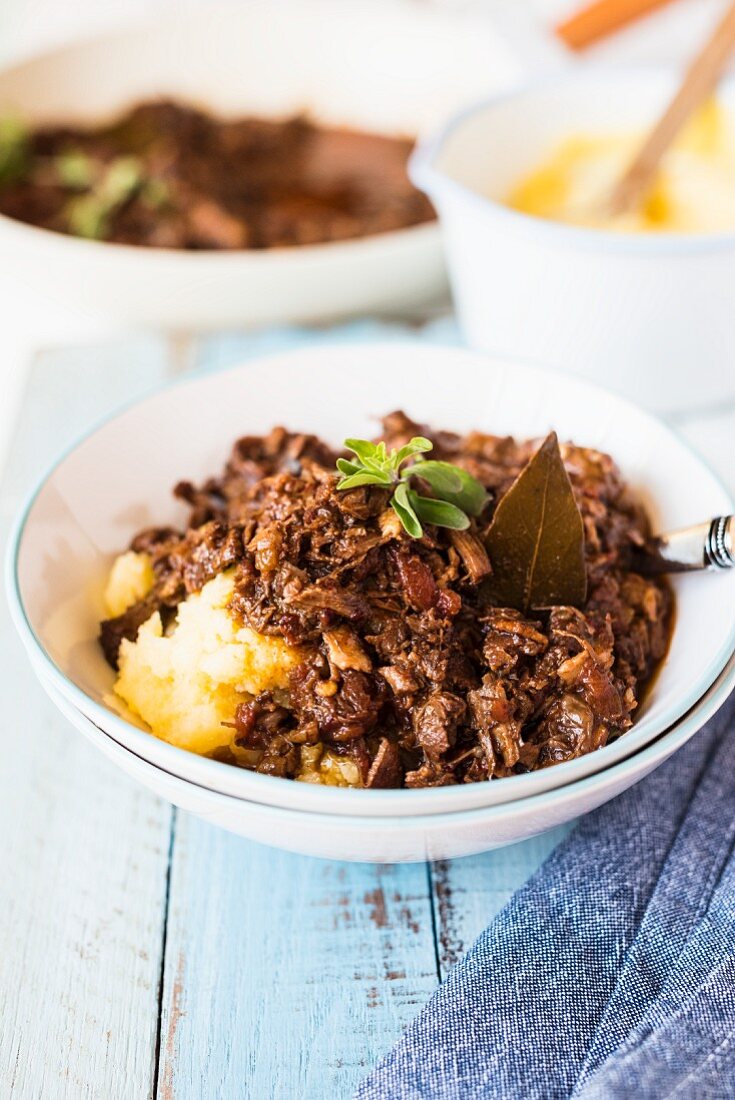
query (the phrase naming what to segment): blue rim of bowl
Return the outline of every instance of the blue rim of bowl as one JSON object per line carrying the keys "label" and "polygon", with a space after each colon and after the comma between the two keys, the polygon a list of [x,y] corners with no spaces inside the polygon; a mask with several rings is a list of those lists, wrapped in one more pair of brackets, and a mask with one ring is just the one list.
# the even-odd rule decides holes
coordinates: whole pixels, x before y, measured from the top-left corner
{"label": "blue rim of bowl", "polygon": [[[11,618],[31,660],[36,657],[62,695],[95,724],[108,724],[124,733],[128,729],[149,737],[154,735],[135,726],[88,695],[61,671],[47,652],[27,618],[20,591],[18,572],[21,544],[27,519],[39,494],[59,466],[80,446],[114,420],[139,405],[170,390],[200,382],[208,378],[242,372],[268,361],[297,359],[314,349],[310,347],[269,354],[223,370],[201,371],[155,385],[146,393],[122,403],[77,436],[45,470],[25,498],[10,531],[5,559],[5,582]],[[409,346],[418,347],[429,355],[436,353],[458,355],[476,361],[497,361],[545,375],[558,375],[570,379],[591,394],[615,400],[658,422],[711,476],[735,510],[735,500],[707,461],[701,457],[677,431],[625,398],[599,385],[565,371],[462,348],[426,344],[418,341],[377,341],[364,345],[372,351],[399,352]],[[682,700],[677,713],[665,716],[664,731],[679,721],[714,683],[735,650],[735,615],[727,639],[697,679],[697,686]],[[397,802],[426,795],[426,790],[374,790],[329,788],[331,798],[343,800],[369,799],[372,804]],[[160,742],[174,759],[196,757],[198,764],[218,775],[224,767],[231,774],[232,765],[196,754],[166,742]],[[264,800],[269,789],[282,790],[283,779],[242,771],[262,788]],[[587,756],[553,766],[561,787],[566,776]],[[355,351],[359,344],[329,344],[329,350],[336,354]],[[596,751],[595,757],[601,761],[599,771],[607,770],[602,757],[617,741]],[[503,781],[508,784],[528,776],[507,776]],[[459,789],[471,791],[476,783]],[[652,741],[662,735],[652,734]],[[538,794],[521,797],[542,797]]]}
{"label": "blue rim of bowl", "polygon": [[[418,142],[409,160],[408,170],[411,181],[433,200],[444,193],[471,205],[479,215],[494,218],[504,229],[537,236],[538,240],[586,250],[600,250],[645,258],[654,255],[679,255],[715,253],[735,250],[735,233],[617,233],[607,230],[565,224],[523,213],[475,190],[437,168],[436,160],[446,143],[467,120],[490,108],[518,99],[542,93],[555,87],[619,82],[623,80],[674,82],[679,74],[671,66],[608,66],[592,69],[584,68],[545,76],[496,95],[479,100],[455,113],[437,131]],[[720,87],[735,91],[735,74],[722,80]]]}
{"label": "blue rim of bowl", "polygon": [[[310,819],[325,823],[375,828],[378,821],[381,828],[401,828],[409,820],[412,826],[437,824],[448,818],[464,822],[518,810],[533,811],[573,795],[590,793],[634,766],[636,762],[645,764],[654,759],[652,770],[664,763],[713,718],[725,704],[735,688],[735,651],[714,682],[681,718],[661,732],[652,742],[610,767],[566,785],[507,803],[450,812],[414,815],[409,819],[405,817],[373,817],[356,815],[337,815],[316,811],[269,805],[222,792],[198,782],[178,775],[153,763],[119,742],[85,714],[78,712],[83,721],[116,746],[122,752],[135,757],[137,761],[153,771],[162,773],[175,781],[236,804],[245,803],[263,813],[277,817],[285,813],[300,819],[304,814]],[[57,702],[55,686],[43,685],[49,697],[69,722],[74,721]],[[644,771],[634,783],[643,780],[650,772]],[[670,752],[661,752],[671,746],[671,741],[675,742]],[[70,701],[62,696],[70,707]]]}

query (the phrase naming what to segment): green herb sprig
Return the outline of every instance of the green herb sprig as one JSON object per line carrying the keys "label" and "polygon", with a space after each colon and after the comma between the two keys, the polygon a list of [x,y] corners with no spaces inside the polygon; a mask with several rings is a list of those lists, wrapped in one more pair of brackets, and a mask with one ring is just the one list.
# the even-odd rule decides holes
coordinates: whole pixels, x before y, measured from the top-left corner
{"label": "green herb sprig", "polygon": [[0,118],[0,186],[14,182],[21,177],[28,167],[29,147],[29,136],[28,131],[23,122],[11,114]]}
{"label": "green herb sprig", "polygon": [[[446,462],[416,458],[433,450],[431,441],[423,437],[414,437],[403,447],[388,452],[384,442],[374,443],[359,439],[345,439],[344,445],[355,457],[337,459],[337,470],[343,475],[336,488],[342,490],[372,485],[393,491],[390,503],[407,533],[415,539],[423,536],[423,523],[458,530],[469,528],[471,516],[479,516],[489,497],[481,483],[461,468]],[[435,496],[422,496],[410,485],[414,478],[419,478],[430,486]]]}
{"label": "green herb sprig", "polygon": [[[107,232],[110,220],[114,213],[138,191],[143,182],[142,167],[138,158],[130,156],[119,156],[112,160],[104,170],[100,178],[81,196],[72,200],[67,207],[68,228],[74,235],[90,239],[101,239]],[[90,176],[94,168],[89,164]]]}
{"label": "green herb sprig", "polygon": [[68,152],[57,158],[56,169],[60,180],[67,189],[84,192],[71,200],[67,206],[67,220],[69,229],[74,235],[91,239],[100,239],[107,235],[112,217],[132,198],[140,196],[148,207],[159,210],[168,200],[168,189],[165,182],[145,175],[143,163],[135,156],[118,156],[103,168],[83,153]]}

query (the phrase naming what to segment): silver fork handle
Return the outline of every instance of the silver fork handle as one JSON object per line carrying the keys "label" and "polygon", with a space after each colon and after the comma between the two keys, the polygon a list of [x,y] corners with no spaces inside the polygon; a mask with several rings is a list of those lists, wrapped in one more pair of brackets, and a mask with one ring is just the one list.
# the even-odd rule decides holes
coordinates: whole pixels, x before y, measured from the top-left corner
{"label": "silver fork handle", "polygon": [[704,555],[706,563],[712,567],[723,568],[733,568],[735,564],[735,516],[721,516],[712,520],[705,540]]}
{"label": "silver fork handle", "polygon": [[727,569],[735,567],[735,515],[717,517],[709,521],[660,536],[656,541],[658,552],[662,561],[693,569],[712,568]]}

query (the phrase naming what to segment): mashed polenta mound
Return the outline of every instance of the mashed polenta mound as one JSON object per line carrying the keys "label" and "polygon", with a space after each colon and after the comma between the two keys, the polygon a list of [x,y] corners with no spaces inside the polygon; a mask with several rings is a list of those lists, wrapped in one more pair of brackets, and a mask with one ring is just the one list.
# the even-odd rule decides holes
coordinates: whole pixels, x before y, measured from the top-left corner
{"label": "mashed polenta mound", "polygon": [[735,229],[735,127],[731,118],[715,100],[710,100],[689,120],[664,158],[651,188],[638,208],[611,219],[606,213],[606,198],[640,147],[644,135],[632,133],[571,135],[552,150],[546,160],[516,185],[507,198],[508,205],[521,212],[542,218],[577,225],[623,232],[713,233]]}
{"label": "mashed polenta mound", "polygon": [[153,586],[155,578],[149,554],[128,551],[118,556],[113,564],[104,594],[104,601],[110,616],[116,617],[124,613],[127,609],[147,595]]}
{"label": "mashed polenta mound", "polygon": [[154,613],[140,628],[135,642],[123,640],[119,655],[119,676],[114,689],[132,711],[144,720],[156,736],[179,747],[205,755],[228,744],[232,733],[222,722],[232,722],[238,704],[264,691],[286,690],[290,671],[303,660],[306,652],[276,637],[264,636],[237,622],[227,608],[233,592],[233,573],[232,569],[215,577],[179,605],[174,628],[165,633],[159,612]]}

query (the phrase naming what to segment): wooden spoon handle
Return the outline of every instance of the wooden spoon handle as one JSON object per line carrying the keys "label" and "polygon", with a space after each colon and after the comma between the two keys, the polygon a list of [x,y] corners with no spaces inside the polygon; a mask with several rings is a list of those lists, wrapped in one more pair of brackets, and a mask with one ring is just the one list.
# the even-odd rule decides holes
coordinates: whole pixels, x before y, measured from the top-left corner
{"label": "wooden spoon handle", "polygon": [[581,50],[622,28],[630,22],[646,15],[659,7],[671,2],[671,0],[595,0],[557,25],[556,33],[570,49]]}
{"label": "wooden spoon handle", "polygon": [[609,213],[614,216],[631,210],[650,186],[662,157],[691,113],[713,92],[735,45],[735,3],[731,3],[712,35],[689,68],[679,89],[622,178],[618,181],[609,199]]}

